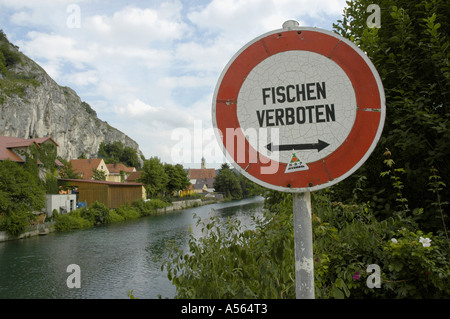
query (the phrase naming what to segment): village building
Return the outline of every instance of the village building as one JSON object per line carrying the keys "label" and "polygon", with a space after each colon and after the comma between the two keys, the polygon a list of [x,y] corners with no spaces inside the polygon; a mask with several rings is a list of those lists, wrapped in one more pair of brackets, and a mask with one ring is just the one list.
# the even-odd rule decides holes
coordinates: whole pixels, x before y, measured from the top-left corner
{"label": "village building", "polygon": [[46,200],[46,211],[47,217],[52,217],[55,210],[59,214],[64,214],[69,213],[77,208],[77,195],[74,193],[69,193],[65,194],[45,194]]}
{"label": "village building", "polygon": [[211,193],[215,191],[213,186],[214,180],[216,176],[216,170],[212,168],[206,168],[206,162],[204,158],[202,158],[201,167],[200,169],[189,169],[189,178],[192,185],[191,187],[195,193]]}
{"label": "village building", "polygon": [[97,201],[104,204],[109,208],[116,208],[122,205],[130,204],[136,200],[145,199],[147,198],[145,188],[142,183],[127,183],[103,181],[76,179],[59,179],[59,184],[70,193],[76,192],[77,198],[77,202],[86,203],[88,207]]}
{"label": "village building", "polygon": [[121,163],[116,163],[112,164],[106,164],[106,166],[110,174],[106,176],[106,181],[118,182],[122,182],[126,181],[130,174],[136,171],[135,167],[128,167]]}
{"label": "village building", "polygon": [[139,182],[139,180],[141,176],[142,171],[134,171],[130,173],[125,181],[125,182],[130,183],[135,183]]}
{"label": "village building", "polygon": [[[25,139],[16,137],[0,136],[0,161],[9,160],[22,164],[25,163],[27,154],[31,155],[30,147],[34,144],[38,149],[44,144],[52,144],[58,147],[58,144],[50,137]],[[42,163],[38,158],[37,162],[39,170],[39,176],[41,179],[45,179],[46,173],[45,169]],[[59,167],[62,167],[63,165],[60,161],[56,159],[54,164]]]}
{"label": "village building", "polygon": [[103,159],[99,158],[93,159],[76,159],[70,160],[70,164],[71,164],[73,169],[80,174],[81,179],[90,180],[94,177],[94,171],[96,170],[104,172],[106,177],[109,175],[109,171]]}
{"label": "village building", "polygon": [[[36,146],[38,149],[45,144],[52,144],[58,147],[58,145],[51,137],[37,138],[33,138],[27,139],[14,137],[0,136],[0,161],[9,160],[21,164],[25,164],[27,154],[31,156],[31,151],[30,149],[32,145]],[[56,194],[46,194],[46,205],[45,210],[48,217],[51,217],[54,210],[55,210],[59,213],[66,213],[76,209],[76,194],[66,194],[62,195]],[[38,158],[37,162],[39,171],[39,178],[45,180],[47,172],[43,166],[43,164]],[[63,164],[59,160],[55,159],[55,165],[58,167],[63,167]],[[37,214],[41,214],[41,212],[34,212]]]}

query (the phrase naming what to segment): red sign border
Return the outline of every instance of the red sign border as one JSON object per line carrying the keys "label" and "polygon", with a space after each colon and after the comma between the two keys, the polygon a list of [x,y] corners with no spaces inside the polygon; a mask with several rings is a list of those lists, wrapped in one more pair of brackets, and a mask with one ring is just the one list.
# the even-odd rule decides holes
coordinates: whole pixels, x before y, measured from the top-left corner
{"label": "red sign border", "polygon": [[[235,54],[223,71],[216,86],[213,100],[212,117],[217,139],[222,144],[234,167],[247,177],[259,184],[272,189],[289,192],[301,192],[317,190],[327,187],[339,182],[353,173],[366,161],[375,147],[381,135],[385,118],[385,101],[384,90],[378,73],[369,59],[358,47],[348,40],[332,32],[316,28],[295,27],[288,30],[282,29],[267,33],[251,41]],[[277,171],[273,174],[261,174],[261,168],[276,164],[255,150],[245,138],[240,126],[237,115],[237,104],[239,92],[248,74],[260,63],[272,55],[293,50],[299,50],[317,53],[334,61],[348,76],[355,91],[357,106],[356,118],[352,128],[346,140],[331,154],[315,162],[307,163],[309,169],[285,174],[286,164],[279,162]],[[245,159],[237,161],[238,143],[227,143],[227,138],[236,138],[225,134],[228,129],[233,129],[240,137],[245,139]],[[254,154],[258,154],[256,164],[249,154]],[[229,145],[234,145],[234,149],[225,149]]]}

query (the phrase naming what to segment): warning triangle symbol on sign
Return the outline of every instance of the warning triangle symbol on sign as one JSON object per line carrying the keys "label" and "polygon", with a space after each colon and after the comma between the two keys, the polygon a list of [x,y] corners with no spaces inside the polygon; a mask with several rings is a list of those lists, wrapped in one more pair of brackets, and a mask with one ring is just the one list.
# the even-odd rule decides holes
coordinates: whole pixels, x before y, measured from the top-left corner
{"label": "warning triangle symbol on sign", "polygon": [[309,168],[306,163],[304,163],[297,157],[295,153],[293,153],[291,159],[286,168],[285,173],[295,172],[297,171],[308,170]]}

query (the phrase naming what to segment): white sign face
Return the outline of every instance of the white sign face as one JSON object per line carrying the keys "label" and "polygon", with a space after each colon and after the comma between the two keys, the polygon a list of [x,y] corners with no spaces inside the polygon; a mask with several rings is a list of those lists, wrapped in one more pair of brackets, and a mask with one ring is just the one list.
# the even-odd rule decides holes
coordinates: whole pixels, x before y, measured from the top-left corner
{"label": "white sign face", "polygon": [[239,92],[237,104],[237,114],[240,126],[244,132],[248,129],[266,129],[269,143],[265,145],[257,145],[256,141],[248,140],[253,148],[273,160],[289,164],[285,172],[302,170],[308,170],[307,163],[315,162],[331,154],[345,141],[351,130],[355,121],[357,108],[355,92],[350,80],[344,71],[332,60],[322,55],[313,52],[292,50],[272,55],[257,65],[247,76]]}

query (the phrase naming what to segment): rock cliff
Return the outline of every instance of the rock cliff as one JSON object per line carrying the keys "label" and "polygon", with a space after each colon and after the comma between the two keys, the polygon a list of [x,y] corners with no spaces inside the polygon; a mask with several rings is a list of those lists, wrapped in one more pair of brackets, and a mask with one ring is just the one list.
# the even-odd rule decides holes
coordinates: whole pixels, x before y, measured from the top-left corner
{"label": "rock cliff", "polygon": [[140,160],[142,154],[137,143],[126,135],[98,118],[96,112],[86,103],[82,101],[75,91],[67,87],[59,86],[39,65],[19,51],[17,47],[9,42],[0,30],[0,135],[25,138],[34,137],[51,137],[59,144],[58,155],[65,159],[72,159],[77,158],[83,153],[89,158],[96,157],[101,142],[110,143],[117,141],[136,150]]}

